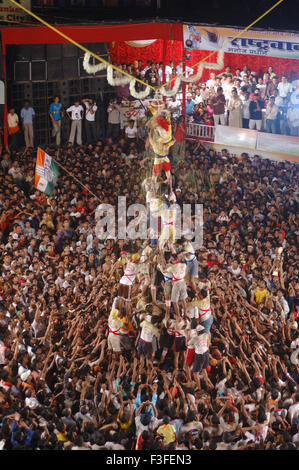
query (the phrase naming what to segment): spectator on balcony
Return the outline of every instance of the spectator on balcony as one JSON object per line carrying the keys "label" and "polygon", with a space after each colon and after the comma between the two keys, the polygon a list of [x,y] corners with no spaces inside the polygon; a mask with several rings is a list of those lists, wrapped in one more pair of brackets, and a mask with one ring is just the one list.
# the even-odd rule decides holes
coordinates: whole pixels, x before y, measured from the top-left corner
{"label": "spectator on balcony", "polygon": [[262,77],[259,77],[258,80],[256,87],[258,90],[262,99],[266,98],[265,97],[266,89],[267,86],[263,81]]}
{"label": "spectator on balcony", "polygon": [[246,91],[242,91],[240,98],[242,102],[242,127],[248,129],[249,127],[250,112],[249,108],[251,100],[248,92]]}
{"label": "spectator on balcony", "polygon": [[192,99],[192,97],[191,93],[188,93],[187,96],[185,110],[186,108],[186,115],[189,117],[191,117],[193,113],[193,108],[194,110],[195,103]]}
{"label": "spectator on balcony", "polygon": [[265,97],[269,98],[274,94],[274,90],[278,88],[278,78],[276,76],[272,78],[272,79],[268,84],[266,90],[266,95]]}
{"label": "spectator on balcony", "polygon": [[275,74],[274,70],[272,66],[269,66],[267,70],[267,72],[269,75],[270,79],[271,79],[276,76],[276,72]]}
{"label": "spectator on balcony", "polygon": [[238,95],[236,88],[233,88],[231,93],[231,97],[228,102],[229,117],[229,121],[228,125],[234,127],[242,127],[242,102]]}
{"label": "spectator on balcony", "polygon": [[209,116],[207,111],[205,110],[204,110],[200,124],[208,126],[213,126],[213,122],[211,118]]}
{"label": "spectator on balcony", "polygon": [[95,118],[96,116],[97,106],[93,101],[92,99],[87,98],[82,100],[82,103],[84,103],[86,107],[85,118],[85,127],[87,144],[94,144],[96,141],[97,136],[96,127],[96,122]]}
{"label": "spectator on balcony", "polygon": [[55,96],[53,101],[50,106],[49,109],[50,118],[52,122],[52,137],[55,138],[56,146],[59,147],[61,143],[61,121],[64,114],[63,113],[63,107],[61,102],[59,96]]}
{"label": "spectator on balcony", "polygon": [[206,112],[208,113],[208,117],[211,121],[212,123],[213,121],[213,109],[211,105],[211,99],[207,99]]}
{"label": "spectator on balcony", "polygon": [[230,74],[228,74],[226,80],[223,85],[223,91],[227,104],[231,97],[232,90],[234,86],[232,79],[232,75]]}
{"label": "spectator on balcony", "polygon": [[203,105],[201,102],[200,104],[196,104],[194,107],[192,117],[193,115],[193,121],[198,124],[200,124],[202,119],[203,113]]}
{"label": "spectator on balcony", "polygon": [[220,123],[222,125],[226,125],[225,114],[225,104],[226,102],[222,87],[218,87],[216,95],[211,98],[211,105],[213,109],[213,113],[214,123],[215,126]]}
{"label": "spectator on balcony", "polygon": [[241,81],[242,80],[238,78],[234,80],[234,86],[237,90],[238,95],[240,96],[242,92]]}
{"label": "spectator on balcony", "polygon": [[30,102],[26,99],[24,106],[21,110],[21,114],[22,126],[24,133],[26,148],[25,150],[28,150],[29,148],[33,148],[34,143],[34,139],[33,118],[35,117],[35,113],[34,109],[30,106]]}
{"label": "spectator on balcony", "polygon": [[214,87],[216,83],[216,74],[215,72],[211,72],[210,75],[210,79],[206,82],[206,86],[209,88]]}
{"label": "spectator on balcony", "polygon": [[266,124],[267,132],[270,133],[276,133],[276,126],[277,116],[279,112],[279,108],[278,107],[275,103],[275,97],[273,94],[270,98],[270,100],[267,105],[266,110]]}
{"label": "spectator on balcony", "polygon": [[117,142],[118,138],[119,138],[120,128],[120,113],[121,109],[117,102],[115,99],[110,101],[107,111],[108,113],[108,120],[107,135],[107,139],[112,137],[113,142]]}
{"label": "spectator on balcony", "polygon": [[254,94],[253,100],[250,102],[249,109],[250,113],[249,128],[251,129],[255,129],[255,128],[259,131],[261,130],[262,126],[262,114],[263,102],[260,98],[259,92],[257,89]]}
{"label": "spectator on balcony", "polygon": [[293,88],[292,84],[288,82],[288,79],[286,75],[283,75],[282,78],[281,82],[278,83],[277,87],[279,92],[279,96],[283,98],[289,99],[291,94],[293,90]]}
{"label": "spectator on balcony", "polygon": [[288,127],[289,125],[291,135],[294,136],[298,136],[299,138],[299,109],[294,105],[290,105],[288,109],[286,117],[287,117]]}
{"label": "spectator on balcony", "polygon": [[171,100],[167,105],[173,119],[174,119],[178,118],[181,112],[180,107],[181,109],[181,103],[179,99],[178,101],[177,95],[173,95],[171,98]]}
{"label": "spectator on balcony", "polygon": [[19,118],[17,114],[15,113],[15,109],[11,108],[7,116],[8,127],[9,143],[9,148],[11,151],[19,149],[18,148],[19,143],[18,143],[20,131],[19,124]]}
{"label": "spectator on balcony", "polygon": [[66,112],[68,116],[71,121],[71,129],[68,142],[69,141],[73,146],[75,138],[76,135],[76,141],[78,145],[82,145],[82,121],[84,112],[84,108],[83,107],[79,102],[79,100],[78,100],[74,102],[74,105],[70,106],[66,111]]}
{"label": "spectator on balcony", "polygon": [[200,93],[200,94],[204,103],[208,100],[210,96],[210,92],[208,87],[203,83],[201,86]]}

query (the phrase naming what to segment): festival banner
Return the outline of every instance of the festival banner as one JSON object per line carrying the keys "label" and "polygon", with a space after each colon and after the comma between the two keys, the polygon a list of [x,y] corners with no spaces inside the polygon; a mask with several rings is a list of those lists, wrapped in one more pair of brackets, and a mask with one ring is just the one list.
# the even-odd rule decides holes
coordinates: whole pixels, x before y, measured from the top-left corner
{"label": "festival banner", "polygon": [[129,120],[133,120],[136,121],[144,115],[144,108],[139,100],[134,100],[136,101],[122,101],[120,105],[121,109],[121,129],[123,129],[128,126]]}
{"label": "festival banner", "polygon": [[[8,0],[0,0],[0,21],[5,22],[5,21],[15,23],[22,23],[28,21],[29,15],[20,8],[17,7]],[[19,0],[19,3],[23,6],[28,10],[32,9],[31,8],[31,0]]]}
{"label": "festival banner", "polygon": [[195,49],[200,50],[212,51],[217,50],[223,47],[223,51],[227,53],[246,54],[282,58],[299,59],[299,34],[287,32],[261,31],[249,30],[228,44],[226,43],[242,31],[242,29],[222,27],[183,25],[184,43],[185,50],[191,51]]}
{"label": "festival banner", "polygon": [[38,148],[37,152],[37,156],[35,172],[35,188],[42,192],[43,192],[50,196],[52,195],[56,184],[59,172],[57,163],[49,155],[39,148]]}

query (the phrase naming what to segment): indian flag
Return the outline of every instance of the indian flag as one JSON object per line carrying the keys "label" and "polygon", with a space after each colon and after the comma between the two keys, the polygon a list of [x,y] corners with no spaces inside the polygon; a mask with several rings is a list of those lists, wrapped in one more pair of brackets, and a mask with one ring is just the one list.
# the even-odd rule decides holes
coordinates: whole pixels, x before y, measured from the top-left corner
{"label": "indian flag", "polygon": [[37,156],[35,172],[35,188],[45,193],[50,196],[52,195],[55,187],[59,172],[57,163],[44,151],[38,148],[37,152]]}

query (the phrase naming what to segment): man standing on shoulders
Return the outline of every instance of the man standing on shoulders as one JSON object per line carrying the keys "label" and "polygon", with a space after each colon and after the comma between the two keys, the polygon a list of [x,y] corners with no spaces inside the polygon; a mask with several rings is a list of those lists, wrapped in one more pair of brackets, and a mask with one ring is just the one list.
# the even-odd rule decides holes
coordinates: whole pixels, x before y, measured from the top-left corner
{"label": "man standing on shoulders", "polygon": [[74,144],[75,136],[76,134],[76,140],[78,145],[82,145],[82,119],[84,112],[82,105],[80,105],[79,100],[75,101],[74,105],[70,106],[66,111],[69,118],[72,122],[71,126],[71,130],[69,138],[69,142],[73,144]]}
{"label": "man standing on shoulders", "polygon": [[211,105],[213,109],[214,124],[215,126],[219,124],[219,123],[222,125],[226,125],[225,118],[225,107],[226,101],[225,96],[224,96],[222,87],[218,87],[216,95],[211,98]]}
{"label": "man standing on shoulders", "polygon": [[87,98],[82,100],[82,103],[84,103],[86,107],[85,120],[85,128],[86,134],[87,144],[91,144],[95,143],[97,139],[96,136],[96,124],[95,117],[97,109],[97,105],[94,103],[92,99]]}
{"label": "man standing on shoulders", "polygon": [[49,111],[50,116],[52,123],[52,138],[56,137],[56,146],[59,147],[61,143],[61,119],[63,116],[62,104],[59,97],[55,96],[53,101],[50,106]]}
{"label": "man standing on shoulders", "polygon": [[21,114],[22,126],[24,133],[24,135],[26,147],[25,151],[29,149],[29,148],[33,148],[34,141],[33,120],[34,115],[35,117],[35,112],[33,108],[30,106],[30,103],[27,99],[24,104],[24,106],[21,110]]}

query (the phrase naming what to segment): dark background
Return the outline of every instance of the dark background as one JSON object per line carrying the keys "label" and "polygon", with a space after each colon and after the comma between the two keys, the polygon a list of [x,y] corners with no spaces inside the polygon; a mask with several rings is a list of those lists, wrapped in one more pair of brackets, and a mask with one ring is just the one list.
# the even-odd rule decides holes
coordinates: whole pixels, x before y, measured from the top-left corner
{"label": "dark background", "polygon": [[[277,2],[273,0],[172,0],[52,0],[53,7],[42,6],[44,0],[32,0],[32,9],[45,19],[60,23],[83,22],[140,20],[150,18],[168,19],[174,21],[184,21],[198,23],[206,23],[222,25],[246,26]],[[299,0],[284,0],[278,7],[258,23],[258,28],[284,30],[294,30],[298,29]]]}

